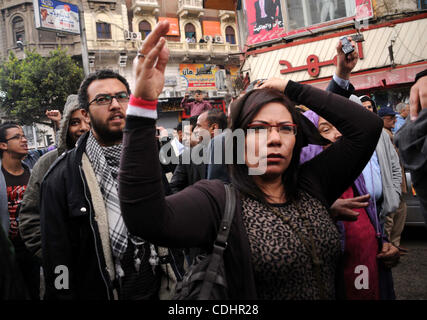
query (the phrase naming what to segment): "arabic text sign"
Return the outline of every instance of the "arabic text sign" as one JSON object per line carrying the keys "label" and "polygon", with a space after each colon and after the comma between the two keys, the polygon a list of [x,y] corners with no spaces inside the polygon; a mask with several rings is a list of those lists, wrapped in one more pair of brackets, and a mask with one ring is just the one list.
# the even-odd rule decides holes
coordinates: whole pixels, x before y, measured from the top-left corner
{"label": "arabic text sign", "polygon": [[[307,70],[310,76],[314,77],[318,77],[320,73],[320,68],[324,66],[333,65],[337,65],[337,55],[333,59],[320,62],[317,55],[311,54],[306,59],[307,64],[302,66],[294,67],[292,65],[289,61],[283,60],[279,60],[279,64],[286,67],[280,70],[280,73],[283,74],[291,73],[299,71]],[[363,47],[361,42],[358,42],[357,45],[358,47],[359,59],[363,59],[364,57]]]}
{"label": "arabic text sign", "polygon": [[33,0],[35,16],[36,28],[44,30],[62,32],[77,34],[80,34],[79,11],[78,7],[75,5],[54,0]]}
{"label": "arabic text sign", "polygon": [[187,82],[187,88],[190,90],[215,90],[216,88],[215,81],[215,77],[216,67],[208,68],[203,64],[180,64],[179,72],[181,77],[185,78]]}

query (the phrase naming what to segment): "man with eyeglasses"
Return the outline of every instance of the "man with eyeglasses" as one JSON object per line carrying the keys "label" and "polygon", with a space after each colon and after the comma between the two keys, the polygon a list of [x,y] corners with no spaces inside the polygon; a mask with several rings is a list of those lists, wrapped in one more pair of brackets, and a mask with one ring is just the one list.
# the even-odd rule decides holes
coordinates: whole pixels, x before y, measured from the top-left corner
{"label": "man with eyeglasses", "polygon": [[31,299],[39,301],[40,271],[40,266],[38,262],[26,248],[19,231],[19,213],[21,204],[27,185],[30,175],[30,168],[23,161],[28,153],[28,149],[27,140],[21,127],[15,123],[10,122],[0,125],[0,212],[1,224],[14,247],[16,262],[19,269],[14,272],[20,272],[22,276],[27,291]]}
{"label": "man with eyeglasses", "polygon": [[[41,224],[43,265],[46,282],[46,299],[113,300],[119,299],[129,300],[158,299],[161,278],[160,263],[171,261],[163,257],[168,253],[139,238],[129,234],[122,218],[118,197],[117,180],[122,144],[122,138],[130,91],[126,78],[110,70],[101,70],[84,78],[78,93],[80,106],[87,111],[92,125],[91,130],[79,139],[74,149],[60,157],[47,173],[41,187]],[[65,282],[58,281],[59,276],[66,277]],[[58,274],[58,265],[65,274]]]}

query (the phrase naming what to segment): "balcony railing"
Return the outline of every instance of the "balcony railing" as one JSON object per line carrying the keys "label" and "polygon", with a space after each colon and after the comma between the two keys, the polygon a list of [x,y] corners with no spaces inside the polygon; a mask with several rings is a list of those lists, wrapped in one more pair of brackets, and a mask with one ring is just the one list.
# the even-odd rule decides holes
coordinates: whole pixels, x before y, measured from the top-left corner
{"label": "balcony railing", "polygon": [[239,53],[239,49],[238,45],[227,43],[210,43],[212,42],[204,43],[195,43],[179,42],[169,41],[167,44],[171,54],[171,56],[177,55],[196,56],[209,56],[214,57],[225,56],[231,54]]}

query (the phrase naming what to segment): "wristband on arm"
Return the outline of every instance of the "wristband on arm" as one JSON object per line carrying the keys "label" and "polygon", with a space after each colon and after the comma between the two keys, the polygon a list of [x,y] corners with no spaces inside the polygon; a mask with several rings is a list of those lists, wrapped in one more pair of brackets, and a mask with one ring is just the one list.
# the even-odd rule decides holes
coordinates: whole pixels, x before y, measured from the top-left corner
{"label": "wristband on arm", "polygon": [[128,115],[153,119],[157,119],[157,104],[158,100],[143,100],[145,99],[135,97],[131,94],[126,114]]}

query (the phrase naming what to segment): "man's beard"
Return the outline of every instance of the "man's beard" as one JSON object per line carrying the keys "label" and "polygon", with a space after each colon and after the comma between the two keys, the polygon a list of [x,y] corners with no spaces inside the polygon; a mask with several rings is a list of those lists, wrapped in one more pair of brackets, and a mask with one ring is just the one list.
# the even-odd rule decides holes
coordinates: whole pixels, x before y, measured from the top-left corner
{"label": "man's beard", "polygon": [[93,118],[91,114],[89,113],[92,128],[96,133],[101,142],[108,145],[111,144],[116,144],[122,140],[123,134],[123,130],[113,131],[111,131],[105,123],[103,123],[97,119]]}

